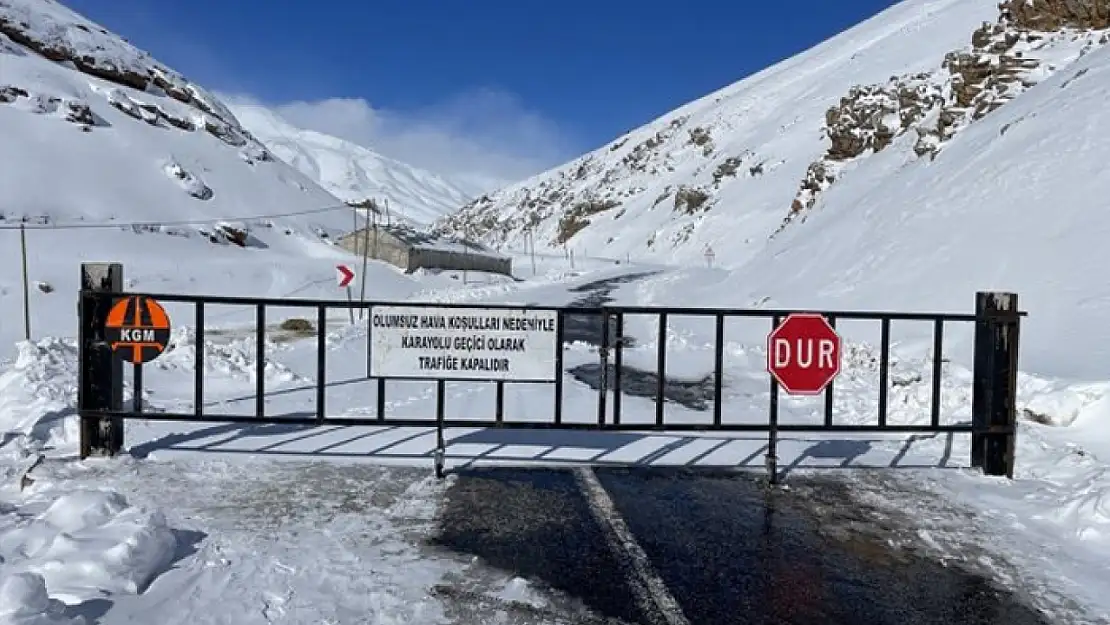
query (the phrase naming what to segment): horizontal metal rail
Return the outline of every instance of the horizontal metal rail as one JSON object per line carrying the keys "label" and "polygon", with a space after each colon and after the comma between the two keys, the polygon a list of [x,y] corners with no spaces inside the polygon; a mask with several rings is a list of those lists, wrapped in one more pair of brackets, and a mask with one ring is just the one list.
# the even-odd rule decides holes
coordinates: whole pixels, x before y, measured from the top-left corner
{"label": "horizontal metal rail", "polygon": [[[500,310],[536,310],[559,311],[575,314],[589,314],[620,313],[628,315],[656,315],[664,313],[670,316],[712,316],[723,314],[729,317],[758,318],[785,317],[793,313],[812,313],[840,319],[923,321],[976,321],[976,315],[968,313],[932,312],[906,312],[871,310],[762,309],[707,307],[602,306],[598,307],[548,306],[527,304],[396,301],[369,301],[327,300],[303,298],[274,298],[134,292],[114,293],[83,291],[81,296],[120,298],[132,296],[149,297],[161,302],[192,303],[220,305],[263,306],[285,308],[305,308],[364,309],[388,306],[403,306],[451,309],[482,308]],[[1026,311],[1020,311],[1019,316],[1026,316]]]}
{"label": "horizontal metal rail", "polygon": [[[199,417],[193,413],[88,411],[83,415],[94,418],[120,418],[132,420],[179,421],[220,424],[235,423],[267,425],[276,424],[315,426],[326,425],[392,427],[428,427],[513,429],[574,430],[676,432],[694,431],[699,432],[766,432],[770,425],[763,423],[731,424],[695,423],[670,423],[661,425],[653,423],[609,423],[599,424],[595,421],[569,422],[564,419],[560,424],[550,421],[517,421],[486,419],[385,418],[365,417],[329,417],[321,421],[314,416],[289,416],[271,415],[260,417],[254,415],[234,414],[225,415],[209,414]],[[970,424],[889,424],[884,426],[836,424],[780,424],[776,428],[781,431],[815,433],[828,432],[845,433],[849,432],[868,433],[925,433],[934,432],[947,433],[999,432],[1003,430],[976,429]]]}

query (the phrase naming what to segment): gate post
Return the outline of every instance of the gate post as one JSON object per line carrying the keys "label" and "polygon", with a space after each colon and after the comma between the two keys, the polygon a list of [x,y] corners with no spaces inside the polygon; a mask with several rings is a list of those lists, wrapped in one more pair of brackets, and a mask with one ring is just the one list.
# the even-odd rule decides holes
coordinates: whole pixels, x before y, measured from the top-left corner
{"label": "gate post", "polygon": [[111,297],[94,297],[91,293],[121,293],[123,285],[123,266],[119,263],[82,263],[81,270],[79,303],[78,356],[79,367],[78,408],[80,423],[80,458],[117,454],[123,447],[123,419],[119,417],[103,418],[85,416],[86,411],[122,411],[123,361],[114,355],[106,337],[106,319],[115,299]]}
{"label": "gate post", "polygon": [[972,467],[981,467],[985,475],[1013,477],[1014,472],[1017,419],[1016,403],[1020,317],[1017,294],[1000,292],[979,292],[976,296],[976,319],[972,409]]}

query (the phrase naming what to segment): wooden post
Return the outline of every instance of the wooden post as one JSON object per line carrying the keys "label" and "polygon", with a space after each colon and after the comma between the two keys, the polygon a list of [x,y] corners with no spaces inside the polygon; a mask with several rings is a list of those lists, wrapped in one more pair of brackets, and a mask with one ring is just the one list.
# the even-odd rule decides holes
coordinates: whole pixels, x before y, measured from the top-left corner
{"label": "wooden post", "polygon": [[972,423],[977,432],[972,435],[972,466],[981,467],[985,475],[1014,477],[1017,418],[1016,402],[1020,319],[1017,295],[1013,293],[981,292],[976,295],[976,321],[972,411]]}
{"label": "wooden post", "polygon": [[80,455],[82,459],[92,456],[115,456],[123,447],[123,419],[118,417],[106,418],[85,416],[88,411],[122,411],[123,383],[123,361],[114,355],[107,341],[106,320],[115,298],[110,295],[123,292],[123,266],[119,263],[81,263],[81,292],[79,298],[79,368],[78,409],[80,421]]}

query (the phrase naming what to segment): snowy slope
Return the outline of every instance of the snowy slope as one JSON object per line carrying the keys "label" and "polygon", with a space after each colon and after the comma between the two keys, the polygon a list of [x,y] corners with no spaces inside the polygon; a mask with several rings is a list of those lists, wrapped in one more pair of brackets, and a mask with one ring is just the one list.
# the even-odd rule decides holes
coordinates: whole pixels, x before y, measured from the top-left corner
{"label": "snowy slope", "polygon": [[[1101,32],[1075,39],[1072,32],[1033,31],[1027,24],[1056,29],[1060,24],[1025,15],[1003,18],[996,0],[906,0],[808,51],[682,107],[567,164],[484,197],[437,224],[443,229],[480,231],[490,240],[518,240],[523,229],[534,226],[537,243],[624,257],[702,264],[706,246],[713,248],[718,266],[738,266],[758,252],[788,219],[823,205],[822,191],[835,181],[851,178],[853,168],[890,145],[890,139],[904,134],[915,140],[899,146],[900,153],[926,158],[944,145],[952,133],[1078,57],[1079,53],[1106,42]],[[1105,9],[1099,17],[1056,20],[1068,24],[1105,26]],[[1037,0],[1048,11],[1067,12],[1075,3]]]}
{"label": "snowy slope", "polygon": [[1110,47],[1096,51],[958,135],[935,160],[907,163],[904,155],[893,151],[861,167],[829,190],[825,206],[800,225],[787,229],[749,263],[701,291],[698,300],[719,303],[749,303],[765,298],[783,306],[886,307],[968,310],[974,290],[999,289],[1016,291],[1030,314],[1022,333],[1022,369],[1073,378],[1107,379],[1110,368],[1110,286],[1102,269],[1110,264],[1110,220],[1103,211],[1110,188],[1104,165],[1110,157],[1110,139],[1104,130],[1110,122]]}
{"label": "snowy slope", "polygon": [[966,45],[975,26],[998,15],[995,0],[907,0],[808,51],[686,105],[567,164],[482,198],[441,224],[447,228],[477,227],[493,239],[517,239],[522,228],[535,221],[537,245],[561,245],[590,251],[604,247],[608,255],[700,262],[705,244],[716,247],[718,264],[740,262],[758,250],[783,220],[810,163],[820,157],[828,145],[821,132],[826,110],[840,99],[852,85],[883,81],[895,74],[925,71],[938,66],[945,52]]}
{"label": "snowy slope", "polygon": [[[81,260],[123,261],[129,286],[140,289],[269,294],[333,295],[334,262],[350,257],[330,242],[352,227],[352,209],[296,169],[279,160],[241,128],[233,115],[212,95],[108,31],[50,0],[0,0],[0,191],[0,346],[23,336],[18,222],[26,221],[34,335],[72,331],[72,304]],[[413,279],[370,263],[379,283],[412,289],[419,287]],[[221,233],[221,221],[228,222],[230,238]],[[230,241],[244,237],[244,248]]]}
{"label": "snowy slope", "polygon": [[437,175],[388,158],[362,146],[328,135],[295,127],[271,110],[259,105],[233,102],[228,105],[240,123],[278,157],[320,183],[323,187],[344,200],[357,203],[369,199],[388,200],[392,214],[423,226],[466,204],[472,197],[452,183]]}
{"label": "snowy slope", "polygon": [[[1103,282],[1085,270],[1100,254],[1101,219],[1089,204],[1104,193],[1098,174],[1100,109],[1080,103],[1100,101],[1096,64],[1107,41],[1110,11],[1105,2],[1068,3],[1051,0],[997,4],[989,0],[908,0],[808,51],[676,111],[596,152],[482,200],[438,224],[446,230],[479,229],[491,240],[517,238],[521,229],[534,222],[538,244],[553,244],[572,231],[568,246],[610,256],[644,258],[704,268],[706,247],[713,249],[715,266],[736,271],[710,278],[700,302],[742,306],[764,301],[806,307],[934,308],[967,311],[976,289],[1009,288],[1024,294],[1023,305],[1033,311],[1025,338],[1025,367],[1052,375],[1103,376],[1110,366],[1110,336],[1100,322]],[[1068,350],[1078,337],[1089,337],[1081,359]],[[1071,13],[1089,5],[1096,11],[1089,15]]]}

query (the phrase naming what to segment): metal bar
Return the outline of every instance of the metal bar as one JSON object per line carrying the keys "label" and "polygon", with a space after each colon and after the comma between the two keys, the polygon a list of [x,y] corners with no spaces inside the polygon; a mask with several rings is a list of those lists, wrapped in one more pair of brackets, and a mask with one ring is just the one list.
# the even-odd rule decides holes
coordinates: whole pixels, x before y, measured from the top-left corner
{"label": "metal bar", "polygon": [[203,409],[205,361],[205,301],[198,301],[195,305],[195,337],[194,406],[194,414],[200,417],[203,413]]}
{"label": "metal bar", "polygon": [[316,395],[316,409],[317,425],[322,424],[326,418],[326,389],[327,385],[326,364],[326,333],[327,307],[322,305],[317,308],[317,332]]}
{"label": "metal bar", "polygon": [[[778,483],[777,458],[777,450],[778,434],[781,428],[778,422],[778,383],[773,375],[769,375],[770,380],[769,403],[768,446],[766,461],[770,483],[774,485]],[[781,320],[778,315],[773,315],[771,321],[771,332],[778,328]],[[827,425],[824,429],[827,431],[831,429]]]}
{"label": "metal bar", "polygon": [[724,346],[724,339],[725,317],[723,313],[718,313],[715,318],[715,350],[714,385],[713,425],[718,426],[722,423],[723,400],[722,395],[723,382]]}
{"label": "metal bar", "polygon": [[782,318],[792,313],[814,313],[829,317],[836,317],[840,319],[875,320],[886,318],[901,320],[932,321],[940,317],[948,321],[974,321],[974,315],[969,313],[917,312],[908,312],[869,310],[865,311],[855,310],[773,309],[733,309],[684,307],[610,306],[611,311],[629,314],[656,314],[663,310],[674,316],[711,316],[722,313],[729,317],[768,318],[776,316]]}
{"label": "metal bar", "polygon": [[[658,314],[662,309],[671,315],[684,316],[710,316],[721,314],[731,317],[767,318],[776,316],[781,318],[793,312],[815,313],[844,319],[877,320],[885,318],[893,320],[933,321],[939,318],[948,321],[975,321],[975,315],[967,313],[923,312],[906,312],[873,310],[861,311],[834,310],[824,311],[808,309],[732,309],[681,307],[609,306],[609,311],[627,314]],[[314,308],[319,305],[324,305],[330,309],[346,309],[357,307],[393,305],[397,303],[384,301],[350,302],[343,300],[322,300],[302,298],[266,298],[165,293],[125,292],[124,296],[139,295],[150,297],[162,302],[180,302],[193,303],[201,301],[217,305],[230,305],[296,307]],[[425,307],[441,309],[457,309],[474,308],[474,303],[420,303]],[[597,308],[581,307],[535,306],[528,309],[586,312]],[[512,304],[483,304],[480,308],[506,310],[519,310],[521,306]],[[1027,311],[1018,311],[1019,316],[1027,316]]]}
{"label": "metal bar", "polygon": [[[399,305],[397,301],[369,300],[364,302],[342,299],[280,298],[272,297],[257,297],[183,294],[179,293],[158,293],[122,291],[119,296],[143,296],[152,298],[162,303],[166,302],[189,303],[201,301],[216,305],[241,306],[297,307],[314,308],[319,305],[324,305],[329,309],[348,310],[346,309]],[[441,309],[460,309],[475,308],[505,310],[520,310],[521,306],[517,304],[483,303],[479,304],[455,302],[420,302],[418,306]],[[529,306],[529,310],[564,310],[572,307],[548,306]],[[588,307],[575,308],[575,310],[589,310]]]}
{"label": "metal bar", "polygon": [[266,362],[265,351],[265,329],[266,317],[264,304],[256,304],[256,387],[255,410],[258,417],[265,417],[265,366]]}
{"label": "metal bar", "polygon": [[[156,412],[139,414],[108,411],[87,411],[87,416],[94,418],[139,419],[157,421],[205,423],[238,423],[283,424],[316,426],[315,413],[309,415],[267,416],[262,418],[245,414],[195,416],[191,413],[166,413]],[[934,428],[930,425],[893,425],[883,428],[867,425],[835,425],[831,428],[810,424],[780,424],[776,426],[776,432],[807,433],[850,433],[867,434],[900,433],[970,433],[976,430],[970,425],[944,425]],[[626,423],[618,425],[607,425],[605,429],[629,432],[769,432],[767,423],[741,424],[726,424],[716,427],[708,423],[671,423],[660,429],[650,423]],[[500,426],[509,429],[597,431],[597,424],[591,421],[562,423],[515,421],[507,420]],[[382,423],[373,417],[329,417],[324,424],[352,426],[376,426]],[[420,419],[408,418],[389,418],[385,424],[401,427],[435,427],[437,422],[434,417]],[[492,419],[443,419],[444,427],[483,427],[496,425]],[[1007,434],[1013,429],[1000,426],[982,431],[989,433]]]}
{"label": "metal bar", "polygon": [[665,415],[666,347],[667,342],[668,312],[661,312],[658,316],[657,359],[657,375],[655,397],[655,413],[656,425],[660,426],[664,423]]}
{"label": "metal bar", "polygon": [[446,382],[442,380],[438,380],[436,386],[436,448],[434,456],[435,473],[436,477],[442,479],[444,475],[445,439],[444,431],[446,418],[445,417],[445,386]]}
{"label": "metal bar", "polygon": [[623,360],[624,332],[624,319],[623,314],[619,313],[614,315],[615,319],[615,332],[616,340],[614,356],[613,403],[612,413],[613,417],[612,422],[616,425],[621,424],[622,400]]}
{"label": "metal bar", "polygon": [[941,406],[941,391],[943,356],[944,321],[938,318],[934,323],[934,332],[932,374],[931,401],[931,423],[934,427],[940,424]]}
{"label": "metal bar", "polygon": [[501,380],[496,381],[496,397],[495,414],[496,422],[499,426],[503,422],[504,418],[505,383],[502,379]]}
{"label": "metal bar", "polygon": [[557,426],[562,423],[563,395],[563,390],[564,344],[564,312],[559,312],[556,316],[556,345],[554,369],[554,374],[555,378],[554,383],[554,422]]}
{"label": "metal bar", "polygon": [[384,422],[386,419],[385,408],[386,410],[386,378],[377,378],[376,403],[376,417],[378,422]]}
{"label": "metal bar", "polygon": [[[833,425],[834,389],[835,379],[827,384],[824,394],[824,423],[826,427]],[[836,317],[828,316],[826,318],[828,323],[835,331],[836,325]]]}
{"label": "metal bar", "polygon": [[979,416],[978,425],[985,426],[990,430],[984,437],[982,460],[982,470],[985,475],[1013,477],[1015,468],[1015,452],[1017,424],[1017,383],[1019,352],[1020,317],[1015,313],[1018,309],[1018,294],[1006,292],[986,292],[978,294],[984,301],[983,313],[987,320],[987,329],[985,370],[977,360],[973,378],[980,379],[985,386],[980,394],[985,418]]}
{"label": "metal bar", "polygon": [[372,356],[373,352],[372,348],[373,338],[373,325],[372,327],[373,311],[371,307],[367,312],[367,336],[366,365],[366,379],[372,379]]}
{"label": "metal bar", "polygon": [[608,311],[601,311],[602,323],[599,352],[599,360],[600,364],[599,373],[598,405],[597,414],[597,424],[599,428],[604,427],[606,420],[608,385],[608,376],[609,364],[608,360],[610,324]]}
{"label": "metal bar", "polygon": [[891,320],[885,317],[881,322],[879,377],[878,408],[878,427],[883,428],[887,427],[889,372],[890,332]]}
{"label": "metal bar", "polygon": [[97,411],[123,411],[123,360],[114,354],[108,341],[106,321],[114,302],[122,290],[123,266],[118,263],[82,263],[80,270],[81,291],[79,297],[78,359],[79,363],[77,396],[80,426],[79,439],[79,457],[83,459],[93,455],[113,456],[123,449],[124,437],[124,421],[119,418],[91,418],[90,414]]}
{"label": "metal bar", "polygon": [[143,410],[142,402],[143,390],[143,366],[140,362],[132,365],[133,375],[133,396],[132,401],[133,411],[137,414],[142,414]]}

